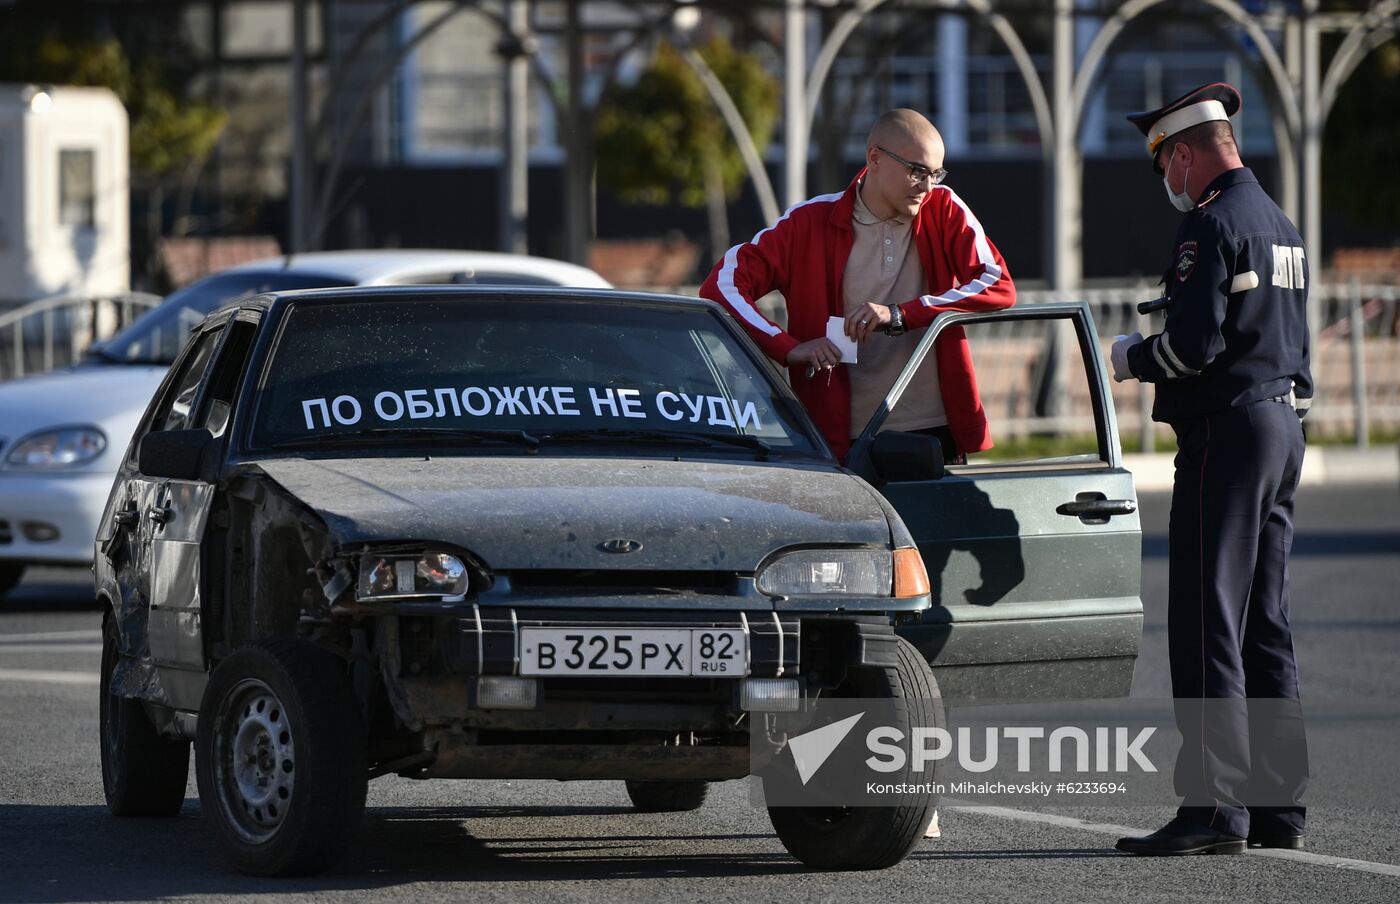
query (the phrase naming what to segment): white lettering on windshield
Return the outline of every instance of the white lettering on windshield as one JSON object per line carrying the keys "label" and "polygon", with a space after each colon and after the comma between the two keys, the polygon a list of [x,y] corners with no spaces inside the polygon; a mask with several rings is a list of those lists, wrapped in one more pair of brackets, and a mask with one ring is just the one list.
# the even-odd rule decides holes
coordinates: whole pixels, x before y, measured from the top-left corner
{"label": "white lettering on windshield", "polygon": [[[695,394],[665,390],[650,394],[634,388],[550,386],[470,386],[459,389],[443,387],[385,390],[367,394],[368,404],[349,394],[302,400],[300,406],[307,432],[374,421],[391,423],[403,421],[456,421],[499,416],[541,418],[582,416],[578,401],[579,394],[586,394],[593,416],[608,420],[648,421],[658,415],[666,423],[685,423],[728,428],[737,432],[764,430],[761,412],[768,410],[764,400],[737,400],[718,395]],[[529,429],[544,429],[543,425],[531,422]]]}

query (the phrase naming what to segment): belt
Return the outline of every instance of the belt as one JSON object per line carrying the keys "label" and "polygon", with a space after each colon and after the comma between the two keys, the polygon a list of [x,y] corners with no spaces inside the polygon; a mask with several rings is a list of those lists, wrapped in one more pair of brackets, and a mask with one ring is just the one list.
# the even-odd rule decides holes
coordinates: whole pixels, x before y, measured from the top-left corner
{"label": "belt", "polygon": [[1277,396],[1269,397],[1262,400],[1265,401],[1274,402],[1284,404],[1293,407],[1293,400],[1291,395],[1279,395]]}

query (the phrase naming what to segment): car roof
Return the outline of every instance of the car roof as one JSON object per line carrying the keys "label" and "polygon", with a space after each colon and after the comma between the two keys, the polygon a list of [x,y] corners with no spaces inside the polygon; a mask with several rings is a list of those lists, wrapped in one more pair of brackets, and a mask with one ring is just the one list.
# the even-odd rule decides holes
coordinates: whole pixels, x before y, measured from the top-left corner
{"label": "car roof", "polygon": [[573,286],[610,288],[611,284],[590,269],[574,264],[542,257],[494,252],[435,249],[361,249],[353,250],[314,252],[257,260],[227,269],[223,273],[267,271],[303,273],[340,278],[353,285],[374,285],[433,275],[444,271],[503,274],[528,274]]}
{"label": "car roof", "polygon": [[332,302],[338,300],[376,299],[389,300],[440,298],[468,300],[520,296],[532,301],[589,302],[642,306],[673,305],[724,313],[724,308],[714,301],[699,297],[622,290],[611,288],[602,289],[566,286],[527,286],[380,285],[321,288],[273,291],[228,304],[212,312],[204,318],[204,324],[232,316],[239,310],[252,308],[265,311],[275,306],[279,308],[296,301]]}
{"label": "car roof", "polygon": [[694,308],[724,310],[716,303],[706,298],[604,288],[561,286],[384,285],[318,288],[267,292],[263,296],[269,306],[280,301],[382,298],[390,299],[417,298],[460,298],[465,299],[498,298],[504,296],[522,296],[538,300],[577,301],[599,301],[622,304],[654,305],[659,304],[677,304]]}

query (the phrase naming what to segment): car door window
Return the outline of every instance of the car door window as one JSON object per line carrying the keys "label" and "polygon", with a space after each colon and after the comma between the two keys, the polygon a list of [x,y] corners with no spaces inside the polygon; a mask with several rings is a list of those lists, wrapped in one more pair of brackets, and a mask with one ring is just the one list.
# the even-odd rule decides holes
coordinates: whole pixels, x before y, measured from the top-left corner
{"label": "car door window", "polygon": [[227,427],[240,379],[244,371],[257,326],[254,320],[237,319],[228,327],[227,336],[211,369],[198,415],[193,422],[194,426],[207,428],[214,436],[221,436]]}
{"label": "car door window", "polygon": [[993,448],[969,455],[967,464],[953,469],[1050,468],[1105,466],[1112,458],[1104,425],[1096,362],[1085,351],[1073,319],[1056,318],[973,323],[964,326],[978,387],[994,442]]}
{"label": "car door window", "polygon": [[220,333],[220,329],[214,328],[200,333],[193,341],[193,346],[182,359],[176,377],[168,387],[150,427],[152,431],[183,429],[189,426],[192,406],[199,386],[213,354]]}
{"label": "car door window", "polygon": [[[943,328],[951,340],[942,342],[939,349],[948,354],[962,344],[972,362],[977,388],[994,444],[990,449],[968,454],[966,464],[948,466],[951,472],[1038,468],[1061,469],[1111,466],[1118,462],[1118,441],[1099,351],[1088,312],[1017,309],[1000,317],[963,315]],[[918,383],[928,368],[916,369],[911,359],[886,400],[889,411],[933,388]],[[863,438],[883,431],[887,419],[883,405],[863,428]]]}

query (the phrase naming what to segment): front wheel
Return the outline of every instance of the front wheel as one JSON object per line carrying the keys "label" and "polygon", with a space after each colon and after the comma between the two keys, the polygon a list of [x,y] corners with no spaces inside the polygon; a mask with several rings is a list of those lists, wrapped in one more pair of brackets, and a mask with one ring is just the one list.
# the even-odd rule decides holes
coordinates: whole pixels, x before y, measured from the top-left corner
{"label": "front wheel", "polygon": [[[836,870],[865,870],[889,868],[901,862],[921,839],[938,803],[934,794],[910,794],[895,806],[867,807],[768,807],[770,818],[780,841],[792,855],[813,868]],[[839,696],[890,699],[895,704],[897,727],[909,738],[913,727],[944,726],[944,717],[938,685],[925,659],[912,644],[899,637],[896,666],[851,671],[847,683],[837,690]],[[892,776],[891,781],[932,784],[932,766],[917,774],[907,765],[904,773]]]}
{"label": "front wheel", "polygon": [[347,847],[361,819],[366,799],[368,770],[365,733],[344,663],[307,640],[264,641],[235,651],[214,670],[202,700],[196,743],[196,769],[203,812],[214,821],[227,858],[237,871],[252,875],[283,876],[317,873],[331,865]]}
{"label": "front wheel", "polygon": [[172,817],[182,808],[188,778],[190,743],[161,737],[138,699],[119,696],[113,693],[113,676],[120,662],[116,618],[108,611],[104,617],[99,709],[101,766],[105,799],[111,812],[118,817]]}
{"label": "front wheel", "polygon": [[625,782],[628,795],[636,809],[642,812],[684,812],[698,809],[704,804],[710,785],[704,781],[635,781],[629,780]]}

